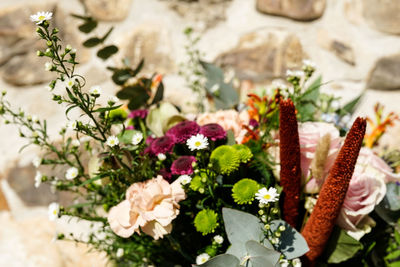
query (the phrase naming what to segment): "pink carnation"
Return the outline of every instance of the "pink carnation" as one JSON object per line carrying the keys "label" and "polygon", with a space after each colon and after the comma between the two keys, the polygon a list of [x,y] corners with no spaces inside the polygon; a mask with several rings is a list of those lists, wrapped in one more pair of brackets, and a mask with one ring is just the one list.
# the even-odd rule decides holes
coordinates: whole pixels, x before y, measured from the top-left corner
{"label": "pink carnation", "polygon": [[393,173],[391,168],[369,148],[365,147],[361,149],[353,175],[340,213],[337,222],[340,227],[351,232],[355,232],[356,237],[361,237],[364,233],[365,229],[365,225],[371,224],[372,219],[366,216],[373,211],[376,205],[380,203],[386,194],[386,183],[391,181],[394,174]]}
{"label": "pink carnation", "polygon": [[197,121],[198,125],[204,125],[212,123],[216,123],[220,125],[225,131],[232,130],[234,134],[236,142],[241,143],[244,137],[247,132],[243,127],[244,125],[248,125],[250,120],[247,110],[240,113],[234,110],[221,110],[214,113],[205,113],[198,116]]}
{"label": "pink carnation", "polygon": [[[342,143],[342,139],[336,127],[332,124],[320,122],[307,122],[299,124],[299,134],[301,158],[302,184],[306,183],[304,191],[308,193],[318,193],[333,164]],[[318,180],[311,176],[311,163],[315,156],[315,154],[319,140],[327,134],[330,134],[330,145],[328,155],[325,164],[323,176]]]}
{"label": "pink carnation", "polygon": [[135,232],[140,234],[139,228],[145,233],[151,236],[156,240],[171,232],[172,228],[171,222],[176,218],[179,213],[179,207],[178,202],[186,198],[184,190],[183,190],[179,180],[170,184],[160,176],[144,182],[133,183],[127,190],[126,195],[126,199],[111,209],[108,215],[108,221],[112,230],[118,235],[125,238],[129,237]]}

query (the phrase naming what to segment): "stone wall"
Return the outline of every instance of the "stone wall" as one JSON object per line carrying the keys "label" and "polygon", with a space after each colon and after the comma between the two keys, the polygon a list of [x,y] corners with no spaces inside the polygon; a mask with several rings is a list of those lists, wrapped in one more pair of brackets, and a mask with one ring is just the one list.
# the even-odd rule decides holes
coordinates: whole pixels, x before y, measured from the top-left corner
{"label": "stone wall", "polygon": [[[77,48],[80,64],[78,71],[87,78],[88,87],[97,84],[101,85],[106,94],[113,94],[117,89],[110,81],[110,75],[105,66],[120,64],[121,59],[127,57],[134,65],[143,57],[147,60],[145,70],[148,74],[156,71],[164,75],[167,99],[179,105],[184,105],[188,98],[182,99],[181,94],[191,95],[178,73],[178,65],[185,60],[183,30],[190,25],[203,37],[199,43],[200,50],[205,53],[205,59],[233,69],[239,78],[251,81],[258,86],[268,85],[273,79],[284,78],[286,70],[299,67],[303,59],[310,59],[315,62],[326,83],[321,90],[341,96],[346,101],[365,91],[365,96],[356,113],[363,115],[371,115],[373,104],[377,101],[383,103],[387,110],[400,111],[398,104],[400,97],[400,2],[396,0],[202,0],[195,1],[173,0],[81,0],[39,1],[19,0],[1,0],[0,5],[0,88],[9,91],[9,100],[17,106],[21,106],[29,113],[47,119],[51,133],[56,134],[59,127],[65,124],[63,108],[50,101],[51,96],[44,87],[51,76],[44,69],[44,61],[36,57],[35,51],[43,45],[37,39],[29,15],[37,11],[48,10],[54,12],[54,23],[60,28],[63,41]],[[28,256],[32,251],[24,245],[24,233],[18,229],[27,224],[42,224],[43,205],[51,200],[68,201],[68,196],[51,195],[48,188],[40,188],[40,193],[33,188],[34,169],[27,165],[38,151],[29,147],[24,154],[18,154],[18,149],[23,143],[14,127],[1,125],[0,130],[0,170],[4,195],[0,193],[0,209],[9,209],[13,218],[4,213],[0,217],[0,222],[11,226],[20,238],[12,241],[22,246]],[[101,24],[94,34],[104,34],[111,25],[116,27],[108,40],[121,48],[117,55],[105,62],[95,57],[95,50],[83,48],[81,44],[88,37],[77,32],[79,21],[71,17],[70,13],[83,13],[85,7]],[[385,142],[399,146],[400,141],[396,139],[400,129],[395,127]],[[58,257],[54,261],[61,262],[72,255],[52,253]],[[0,241],[0,256],[8,252],[5,241]],[[6,234],[0,231],[0,240],[9,240],[1,238]],[[55,252],[58,247],[52,246]]]}

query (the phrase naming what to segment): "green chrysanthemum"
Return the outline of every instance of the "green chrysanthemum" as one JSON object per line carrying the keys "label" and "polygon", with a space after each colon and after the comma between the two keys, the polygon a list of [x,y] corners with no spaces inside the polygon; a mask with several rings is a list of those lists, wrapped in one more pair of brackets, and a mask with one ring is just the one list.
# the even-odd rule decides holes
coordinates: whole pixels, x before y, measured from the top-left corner
{"label": "green chrysanthemum", "polygon": [[190,184],[190,188],[194,191],[198,191],[199,189],[204,187],[202,181],[202,177],[199,175],[197,175],[193,177]]}
{"label": "green chrysanthemum", "polygon": [[240,160],[243,163],[245,163],[249,161],[253,156],[253,155],[251,151],[247,146],[240,144],[236,144],[232,146],[239,154]]}
{"label": "green chrysanthemum", "polygon": [[127,113],[123,108],[119,108],[117,109],[111,110],[109,114],[110,119],[118,121],[124,121],[127,117],[128,114]]}
{"label": "green chrysanthemum", "polygon": [[260,188],[258,183],[252,179],[244,178],[236,183],[233,187],[232,190],[232,196],[235,202],[241,205],[244,204],[251,204],[254,199],[256,194]]}
{"label": "green chrysanthemum", "polygon": [[201,234],[206,235],[210,233],[213,233],[219,224],[218,223],[217,218],[218,220],[218,215],[212,210],[208,209],[204,209],[197,214],[194,220],[194,224],[197,231],[203,233]]}
{"label": "green chrysanthemum", "polygon": [[240,162],[240,156],[236,149],[232,148],[232,146],[224,145],[217,147],[211,154],[210,159],[210,160],[213,165],[216,169],[218,171],[222,174],[226,174],[228,175],[239,168]]}

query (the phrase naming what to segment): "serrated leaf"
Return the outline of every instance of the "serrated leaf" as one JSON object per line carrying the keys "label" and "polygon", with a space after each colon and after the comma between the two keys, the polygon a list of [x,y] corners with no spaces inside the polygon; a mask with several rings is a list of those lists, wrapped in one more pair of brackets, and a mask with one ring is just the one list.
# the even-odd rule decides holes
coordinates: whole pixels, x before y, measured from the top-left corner
{"label": "serrated leaf", "polygon": [[212,267],[239,267],[240,261],[239,263],[239,259],[232,255],[228,254],[221,254],[209,260],[205,263],[200,265],[195,265],[193,266]]}
{"label": "serrated leaf", "polygon": [[88,48],[93,47],[98,45],[103,42],[102,41],[102,40],[96,37],[93,37],[88,39],[82,44],[86,47],[90,47]]}
{"label": "serrated leaf", "polygon": [[248,253],[250,263],[252,264],[252,267],[275,267],[278,262],[280,258],[281,253],[278,252],[273,249],[269,249],[262,245],[260,243],[253,240],[251,240],[246,242],[245,246]]}
{"label": "serrated leaf", "polygon": [[90,19],[88,20],[77,28],[82,32],[86,33],[90,33],[92,31],[97,27],[98,23],[97,21]]}
{"label": "serrated leaf", "polygon": [[109,58],[111,56],[117,53],[118,51],[118,47],[114,45],[110,45],[101,49],[97,52],[97,56],[102,59],[105,60]]}
{"label": "serrated leaf", "polygon": [[347,260],[353,257],[359,250],[363,249],[363,245],[358,241],[350,236],[343,230],[338,227],[335,227],[332,233],[328,244],[325,252],[328,257],[328,263],[332,263],[336,264]]}
{"label": "serrated leaf", "polygon": [[286,259],[292,259],[297,258],[303,255],[309,251],[309,248],[305,240],[302,235],[293,228],[286,222],[282,220],[273,220],[270,225],[273,232],[277,230],[281,225],[285,226],[285,231],[281,232],[280,242],[277,248],[277,250],[284,254]]}
{"label": "serrated leaf", "polygon": [[239,258],[243,257],[246,253],[246,247],[245,245],[247,241],[251,240],[259,242],[264,239],[264,233],[262,229],[262,225],[257,217],[248,213],[228,208],[223,208],[222,211],[225,228],[226,233],[231,245],[227,251],[228,254],[231,254]]}

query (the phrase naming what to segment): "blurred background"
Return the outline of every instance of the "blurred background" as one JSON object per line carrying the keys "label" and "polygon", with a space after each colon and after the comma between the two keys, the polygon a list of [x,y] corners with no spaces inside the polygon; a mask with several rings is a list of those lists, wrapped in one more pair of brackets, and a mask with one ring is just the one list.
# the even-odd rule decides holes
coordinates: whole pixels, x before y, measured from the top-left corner
{"label": "blurred background", "polygon": [[[58,129],[66,124],[64,108],[51,101],[51,95],[45,87],[54,75],[44,69],[45,59],[36,57],[36,50],[44,47],[35,34],[35,26],[28,17],[38,11],[51,11],[54,15],[51,23],[59,28],[63,43],[76,48],[80,64],[77,71],[87,79],[87,86],[100,85],[106,95],[113,95],[118,89],[111,81],[107,66],[120,66],[122,58],[128,58],[132,65],[136,65],[141,59],[145,59],[144,73],[151,74],[155,72],[162,74],[166,91],[166,99],[190,112],[192,108],[185,103],[194,96],[178,73],[180,64],[187,60],[185,49],[187,42],[184,31],[188,26],[192,28],[195,35],[200,37],[197,47],[203,54],[202,59],[218,64],[228,72],[233,72],[240,81],[243,97],[252,90],[268,86],[274,79],[285,79],[286,69],[300,69],[303,59],[309,59],[316,64],[318,74],[322,75],[324,83],[321,91],[342,97],[342,103],[349,101],[363,92],[364,96],[354,115],[372,116],[374,103],[379,102],[385,106],[385,112],[400,112],[400,1],[396,0],[180,0],[63,0],[56,1],[0,0],[0,89],[8,91],[8,99],[15,108],[22,107],[26,113],[48,120],[49,130],[56,141]],[[85,223],[64,218],[54,223],[47,221],[47,205],[53,201],[70,204],[70,195],[53,194],[49,186],[43,185],[38,189],[34,188],[34,178],[36,171],[30,161],[41,152],[37,148],[29,147],[19,154],[19,148],[25,144],[18,134],[17,128],[2,123],[0,127],[0,243],[0,266],[104,266],[106,262],[104,256],[97,253],[87,253],[88,247],[64,241],[53,241],[56,232],[73,232],[78,235],[85,232]],[[96,49],[83,48],[82,43],[91,36],[103,36],[111,26],[115,26],[107,42],[119,46],[119,53],[104,62],[96,56]],[[88,36],[78,31],[78,27],[83,22],[70,14],[87,14],[99,21],[99,26]],[[381,142],[381,146],[400,147],[400,126],[394,126]]]}

